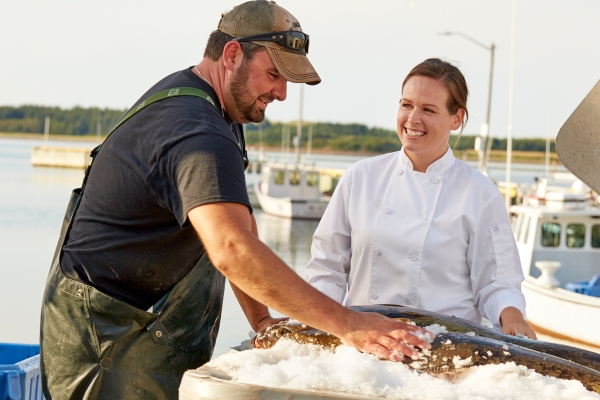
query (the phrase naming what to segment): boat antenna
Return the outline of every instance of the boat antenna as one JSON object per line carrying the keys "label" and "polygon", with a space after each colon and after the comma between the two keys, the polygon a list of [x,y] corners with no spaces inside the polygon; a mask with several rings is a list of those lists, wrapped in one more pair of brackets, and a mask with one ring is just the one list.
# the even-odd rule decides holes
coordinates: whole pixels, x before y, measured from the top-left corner
{"label": "boat antenna", "polygon": [[47,144],[49,137],[49,133],[50,117],[48,116],[45,117],[44,130],[44,140],[45,144]]}
{"label": "boat antenna", "polygon": [[314,124],[310,123],[308,129],[308,133],[307,152],[307,158],[310,158],[311,156],[312,137],[313,129],[313,125]]}
{"label": "boat antenna", "polygon": [[296,160],[295,162],[296,166],[299,164],[300,158],[301,138],[302,134],[302,118],[303,96],[303,86],[301,83],[300,87],[300,91],[299,112],[299,116],[297,124],[296,145]]}
{"label": "boat antenna", "polygon": [[259,142],[259,161],[264,161],[264,147],[263,128],[263,121],[262,121],[258,124]]}

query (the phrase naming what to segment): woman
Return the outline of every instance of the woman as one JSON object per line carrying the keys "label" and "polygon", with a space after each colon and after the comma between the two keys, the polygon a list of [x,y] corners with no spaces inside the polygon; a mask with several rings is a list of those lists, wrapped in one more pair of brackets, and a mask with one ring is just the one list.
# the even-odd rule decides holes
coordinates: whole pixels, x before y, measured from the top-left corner
{"label": "woman", "polygon": [[428,59],[415,67],[404,80],[396,127],[403,147],[400,151],[360,161],[349,167],[342,178],[314,235],[311,260],[307,266],[308,282],[334,299],[347,305],[392,304],[411,306],[452,315],[480,323],[483,316],[490,320],[496,329],[512,335],[536,336],[524,318],[525,301],[520,289],[523,275],[517,250],[502,195],[490,179],[454,157],[448,143],[450,132],[464,127],[468,116],[466,104],[468,92],[464,77],[456,67],[439,59]]}

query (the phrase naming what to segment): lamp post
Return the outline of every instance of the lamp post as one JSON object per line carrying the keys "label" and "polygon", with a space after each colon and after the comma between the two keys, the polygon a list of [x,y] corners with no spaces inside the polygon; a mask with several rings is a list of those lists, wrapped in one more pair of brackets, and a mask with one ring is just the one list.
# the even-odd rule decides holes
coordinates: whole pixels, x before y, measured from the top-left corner
{"label": "lamp post", "polygon": [[475,148],[478,152],[478,169],[483,173],[487,175],[487,161],[488,153],[491,147],[491,142],[489,139],[489,124],[491,103],[492,83],[493,76],[494,54],[495,46],[493,42],[490,46],[486,45],[461,32],[442,32],[440,35],[450,36],[455,35],[461,36],[466,39],[487,50],[490,51],[490,61],[489,76],[486,111],[485,119],[481,127],[480,136],[476,142]]}

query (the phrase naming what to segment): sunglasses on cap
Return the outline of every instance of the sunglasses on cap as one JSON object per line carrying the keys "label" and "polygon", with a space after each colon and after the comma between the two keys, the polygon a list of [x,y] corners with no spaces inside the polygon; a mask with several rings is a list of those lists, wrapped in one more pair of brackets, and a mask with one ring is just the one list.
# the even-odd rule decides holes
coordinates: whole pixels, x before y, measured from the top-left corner
{"label": "sunglasses on cap", "polygon": [[273,32],[266,34],[261,34],[234,38],[234,40],[239,42],[256,41],[274,42],[291,52],[303,55],[308,54],[309,42],[309,35],[299,31],[283,31],[281,32]]}

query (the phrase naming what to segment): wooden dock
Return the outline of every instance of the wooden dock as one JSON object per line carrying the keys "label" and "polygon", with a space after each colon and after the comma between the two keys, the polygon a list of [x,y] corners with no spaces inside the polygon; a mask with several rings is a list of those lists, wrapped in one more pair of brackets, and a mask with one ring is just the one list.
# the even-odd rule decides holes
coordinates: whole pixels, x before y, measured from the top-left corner
{"label": "wooden dock", "polygon": [[62,167],[69,168],[78,168],[85,169],[91,162],[91,158],[90,154],[92,150],[87,148],[69,147],[41,146],[32,148],[31,159],[32,165],[37,166]]}

